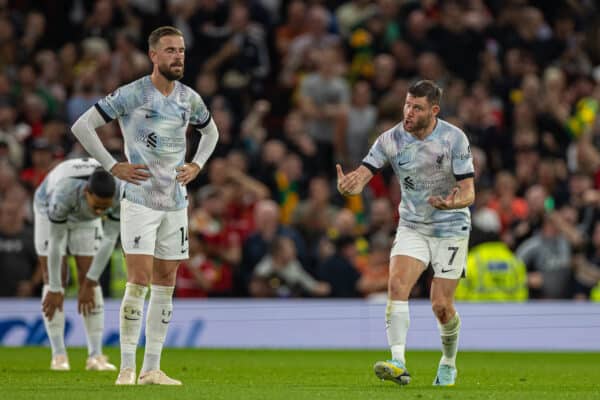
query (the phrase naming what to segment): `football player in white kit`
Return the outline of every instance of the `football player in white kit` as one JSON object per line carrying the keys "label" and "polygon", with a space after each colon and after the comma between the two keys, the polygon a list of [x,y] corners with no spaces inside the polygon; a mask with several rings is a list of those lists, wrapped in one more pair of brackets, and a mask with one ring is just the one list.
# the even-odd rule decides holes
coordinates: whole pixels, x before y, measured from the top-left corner
{"label": "football player in white kit", "polygon": [[[42,268],[44,279],[42,306],[44,323],[52,351],[51,370],[69,370],[70,366],[64,342],[65,316],[63,309],[64,294],[61,269],[63,255],[69,253],[75,257],[78,273],[79,287],[78,308],[83,317],[88,346],[86,369],[103,371],[116,369],[102,353],[102,338],[104,323],[103,295],[98,280],[109,259],[118,237],[120,200],[118,186],[113,177],[90,157],[63,161],[51,171],[34,194],[34,231],[35,245]],[[104,228],[102,221],[105,217]]]}
{"label": "football player in white kit", "polygon": [[[146,319],[146,345],[143,364],[137,382],[143,384],[181,385],[180,381],[168,377],[160,368],[160,358],[172,313],[172,299],[177,269],[180,261],[188,258],[188,228],[186,184],[196,177],[214,150],[218,139],[218,131],[200,95],[179,81],[184,73],[185,44],[182,33],[174,27],[163,26],[153,31],[149,37],[149,55],[153,64],[153,72],[116,90],[85,112],[73,125],[72,130],[85,149],[115,176],[124,181],[121,223],[121,241],[126,254],[128,280],[120,312],[120,330],[121,364],[116,384],[136,384],[136,350],[142,325],[145,296],[150,284],[150,296]],[[125,153],[129,162],[118,162],[109,154],[96,133],[95,129],[115,119],[118,120],[125,141]],[[190,163],[185,163],[186,143],[186,132],[188,125],[194,126],[202,135],[197,151]]]}
{"label": "football player in white kit", "polygon": [[402,198],[399,208],[400,220],[390,258],[390,270],[386,316],[386,331],[392,355],[392,360],[377,362],[374,366],[375,374],[380,378],[403,385],[410,382],[410,376],[406,368],[405,348],[409,322],[408,297],[414,285],[430,263],[434,272],[430,295],[433,311],[437,318],[442,344],[442,356],[433,385],[450,386],[455,384],[457,372],[456,363],[460,318],[454,307],[454,294],[460,278],[465,273],[470,222],[469,208],[475,199],[473,162],[467,137],[459,128],[437,117],[440,110],[441,89],[432,81],[419,81],[410,86],[405,102],[403,122],[380,135],[359,167],[346,175],[337,164],[338,190],[343,194],[359,194],[378,170],[386,164],[390,164],[401,186]]}

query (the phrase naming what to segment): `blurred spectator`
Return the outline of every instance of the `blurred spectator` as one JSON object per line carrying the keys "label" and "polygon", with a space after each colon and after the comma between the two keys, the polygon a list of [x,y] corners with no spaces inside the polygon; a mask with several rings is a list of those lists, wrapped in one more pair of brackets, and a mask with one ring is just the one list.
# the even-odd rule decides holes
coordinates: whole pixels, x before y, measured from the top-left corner
{"label": "blurred spectator", "polygon": [[204,297],[226,295],[231,294],[232,286],[232,270],[225,265],[219,264],[218,260],[211,259],[207,256],[206,247],[203,241],[203,235],[194,232],[190,232],[189,237],[189,244],[190,258],[182,262],[177,272],[176,291],[176,297]]}
{"label": "blurred spectator", "polygon": [[316,72],[306,75],[301,82],[299,92],[299,105],[302,112],[307,121],[308,132],[316,142],[320,167],[319,172],[331,172],[335,160],[346,161],[348,156],[347,143],[348,109],[350,101],[350,90],[346,81],[339,76],[339,63],[338,52],[333,48],[327,48],[319,51],[318,56],[318,68]]}
{"label": "blurred spectator", "polygon": [[336,18],[339,25],[339,28],[341,35],[347,37],[352,29],[364,21],[369,17],[376,13],[378,7],[369,0],[351,0],[338,7],[336,11]]}
{"label": "blurred spectator", "polygon": [[293,109],[286,115],[283,127],[283,139],[289,151],[297,154],[301,157],[305,173],[310,176],[318,175],[320,170],[319,154],[317,144],[315,140],[309,134],[306,127],[306,122],[301,112],[297,109]]}
{"label": "blurred spectator", "polygon": [[394,238],[397,226],[397,219],[395,218],[393,206],[388,198],[382,197],[373,200],[370,206],[368,222],[365,236],[371,241],[378,236]]}
{"label": "blurred spectator", "polygon": [[387,293],[389,274],[389,256],[393,239],[389,236],[378,232],[369,242],[369,252],[366,263],[356,264],[360,272],[360,277],[357,283],[357,289],[363,296],[373,298],[378,297],[382,299],[387,299]]}
{"label": "blurred spectator", "polygon": [[261,147],[267,136],[267,131],[264,125],[265,116],[270,112],[271,104],[265,100],[257,100],[249,111],[241,126],[241,135],[244,149],[251,155],[255,155],[259,152]]}
{"label": "blurred spectator", "polygon": [[[460,1],[448,0],[440,3],[440,16],[439,23],[428,32],[428,37],[435,45],[436,52],[442,57],[444,63],[452,73],[468,82],[473,82],[477,77],[479,69],[479,59],[478,54],[484,47],[483,37],[469,26],[469,22],[473,23],[474,21],[469,21],[465,16],[465,9]],[[483,13],[475,16],[475,18],[485,18],[485,10]],[[481,22],[480,28],[484,27],[485,22]]]}
{"label": "blurred spectator", "polygon": [[357,286],[360,275],[355,265],[355,260],[358,254],[355,243],[356,239],[352,236],[346,236],[345,235],[337,238],[334,242],[335,250],[334,254],[327,258],[318,268],[317,277],[331,286],[330,297],[355,297],[359,294]]}
{"label": "blurred spectator", "polygon": [[18,183],[17,176],[17,169],[6,160],[4,159],[0,161],[0,201],[4,200],[10,192]]}
{"label": "blurred spectator", "polygon": [[310,7],[307,13],[306,32],[298,36],[291,42],[286,56],[283,61],[283,66],[280,77],[280,81],[283,86],[288,88],[295,87],[298,81],[299,72],[310,70],[318,59],[316,53],[320,50],[337,46],[341,43],[340,36],[328,32],[328,26],[330,22],[330,15],[327,10],[323,6],[314,4]]}
{"label": "blurred spectator", "polygon": [[575,279],[574,298],[578,300],[586,300],[590,299],[592,290],[600,281],[600,222],[596,222],[590,240],[587,242],[583,252],[579,252],[574,256],[573,261],[575,272]]}
{"label": "blurred spectator", "polygon": [[526,217],[515,220],[508,231],[504,233],[503,240],[514,249],[518,247],[526,240],[532,237],[538,231],[542,228],[546,213],[554,211],[554,204],[551,198],[548,197],[548,193],[544,187],[540,185],[532,185],[526,192],[525,197],[527,204],[527,208],[528,212]]}
{"label": "blurred spectator", "polygon": [[349,111],[348,118],[348,127],[345,142],[345,146],[348,154],[347,161],[349,166],[359,165],[364,155],[364,149],[368,148],[370,137],[374,131],[377,119],[377,108],[371,104],[371,88],[369,83],[365,81],[360,81],[354,84],[352,91],[352,100]]}
{"label": "blurred spectator", "polygon": [[3,157],[1,158],[5,159],[18,168],[22,168],[24,161],[24,150],[22,145],[20,142],[29,135],[30,129],[24,123],[16,124],[17,113],[15,108],[10,105],[7,100],[0,99],[0,140],[4,146]]}
{"label": "blurred spectator", "polygon": [[289,237],[281,236],[276,238],[271,242],[269,253],[258,264],[254,270],[252,279],[250,283],[250,294],[254,297],[297,297],[306,294],[314,296],[326,296],[332,291],[328,283],[315,281],[302,267],[296,256],[296,250],[294,242]]}
{"label": "blurred spectator", "polygon": [[319,238],[326,234],[328,229],[333,223],[338,210],[335,206],[331,204],[331,185],[327,178],[320,176],[315,176],[309,182],[309,192],[308,197],[300,202],[292,214],[291,223],[302,235],[309,249],[314,249],[318,242]]}
{"label": "blurred spectator", "polygon": [[262,200],[256,204],[254,212],[254,225],[257,230],[244,241],[242,251],[242,262],[238,279],[238,283],[241,284],[240,293],[244,293],[249,286],[252,275],[256,266],[268,252],[269,247],[277,235],[288,237],[293,240],[300,263],[304,265],[307,254],[307,250],[300,234],[295,230],[289,227],[284,226],[279,223],[280,213],[279,205],[271,200]]}
{"label": "blurred spectator", "polygon": [[301,191],[304,186],[303,169],[302,161],[298,155],[289,152],[288,155],[280,161],[275,170],[268,177],[266,182],[271,191],[271,197],[279,202],[280,210],[280,215],[281,223],[286,225],[290,223],[293,214],[299,202],[301,195]]}
{"label": "blurred spectator", "polygon": [[221,291],[230,294],[233,288],[233,282],[231,278],[241,262],[241,238],[230,223],[224,218],[227,205],[224,198],[224,194],[222,190],[212,185],[206,185],[199,190],[197,196],[197,206],[190,218],[190,232],[197,235],[201,235],[202,247],[202,253],[207,257],[208,261],[221,270],[220,275],[229,277],[229,283],[221,282]]}
{"label": "blurred spectator", "polygon": [[479,213],[473,220],[473,230],[478,232],[471,239],[485,239],[481,241],[470,240],[470,248],[467,259],[467,276],[460,280],[456,292],[456,300],[485,302],[518,301],[526,301],[529,295],[528,290],[528,276],[526,266],[509,248],[505,243],[500,240],[500,224],[498,219],[494,220],[494,214],[485,214]]}
{"label": "blurred spectator", "polygon": [[98,72],[93,68],[89,68],[81,73],[75,84],[75,91],[69,100],[66,105],[67,109],[67,122],[71,125],[89,108],[93,106],[103,95],[99,90],[96,73]]}
{"label": "blurred spectator", "polygon": [[222,81],[222,88],[233,105],[234,111],[239,114],[248,110],[251,105],[249,95],[257,96],[263,93],[263,82],[266,78],[270,69],[270,60],[265,40],[265,34],[261,26],[250,23],[249,8],[244,2],[231,2],[229,18],[221,36],[224,44],[203,66],[208,72],[217,72]]}
{"label": "blurred spectator", "polygon": [[517,190],[515,178],[510,172],[502,171],[497,174],[495,180],[494,195],[487,206],[499,213],[501,224],[501,233],[503,233],[513,222],[526,217],[528,212],[527,205],[525,200],[517,196]]}
{"label": "blurred spectator", "polygon": [[276,29],[275,36],[275,40],[277,51],[280,57],[285,58],[288,52],[291,43],[295,39],[306,32],[306,3],[301,0],[293,0],[288,3],[286,11],[286,21]]}
{"label": "blurred spectator", "polygon": [[516,251],[517,257],[526,264],[528,272],[528,285],[530,289],[530,298],[572,298],[572,289],[573,275],[571,250],[575,240],[568,234],[571,227],[566,219],[557,212],[545,215],[540,231],[518,247]]}
{"label": "blurred spectator", "polygon": [[22,202],[2,200],[0,204],[0,273],[2,280],[0,287],[0,297],[13,296],[33,296],[41,280],[41,274],[36,274],[37,266],[37,257],[33,241],[33,233],[31,227],[25,225],[24,212],[25,208]]}
{"label": "blurred spectator", "polygon": [[31,151],[31,167],[24,169],[20,175],[21,180],[32,190],[36,188],[43,180],[49,171],[54,165],[54,161],[53,150],[50,144],[46,138],[38,138],[33,141]]}

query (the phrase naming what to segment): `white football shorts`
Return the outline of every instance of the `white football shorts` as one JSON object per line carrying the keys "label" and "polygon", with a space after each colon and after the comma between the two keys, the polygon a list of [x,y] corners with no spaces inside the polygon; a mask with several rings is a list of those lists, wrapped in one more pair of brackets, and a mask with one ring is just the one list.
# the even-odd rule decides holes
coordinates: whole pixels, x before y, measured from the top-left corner
{"label": "white football shorts", "polygon": [[121,214],[120,219],[122,248],[126,254],[136,254],[151,255],[159,259],[170,260],[180,260],[189,258],[188,253],[188,223],[187,208],[173,211],[166,211],[156,210],[122,199],[121,204]]}
{"label": "white football shorts", "polygon": [[[77,222],[67,221],[68,233],[66,244],[66,248],[61,249],[62,255],[66,254],[80,256],[88,256],[93,257],[96,253],[99,247],[103,233],[102,222],[100,217],[92,220]],[[34,242],[36,251],[39,256],[47,257],[48,253],[48,246],[50,234],[50,221],[46,214],[42,214],[34,205]]]}
{"label": "white football shorts", "polygon": [[423,262],[426,267],[431,263],[434,273],[434,277],[449,279],[459,279],[465,275],[468,249],[468,237],[460,237],[444,238],[427,236],[407,227],[399,226],[397,230],[390,256],[403,255],[415,258]]}

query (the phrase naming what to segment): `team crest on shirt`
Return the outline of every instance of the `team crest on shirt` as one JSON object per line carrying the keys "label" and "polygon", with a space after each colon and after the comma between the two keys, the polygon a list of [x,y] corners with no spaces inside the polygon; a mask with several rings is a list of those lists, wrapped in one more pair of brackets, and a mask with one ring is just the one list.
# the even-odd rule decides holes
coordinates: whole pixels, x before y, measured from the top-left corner
{"label": "team crest on shirt", "polygon": [[182,126],[185,126],[187,122],[187,115],[185,111],[181,113],[181,117],[183,122],[182,121]]}
{"label": "team crest on shirt", "polygon": [[442,153],[438,155],[437,155],[435,159],[435,166],[434,166],[436,170],[442,170],[444,167],[445,163],[445,159],[448,158],[446,153]]}
{"label": "team crest on shirt", "polygon": [[438,169],[442,167],[444,156],[444,154],[441,154],[437,156],[436,161],[436,166]]}

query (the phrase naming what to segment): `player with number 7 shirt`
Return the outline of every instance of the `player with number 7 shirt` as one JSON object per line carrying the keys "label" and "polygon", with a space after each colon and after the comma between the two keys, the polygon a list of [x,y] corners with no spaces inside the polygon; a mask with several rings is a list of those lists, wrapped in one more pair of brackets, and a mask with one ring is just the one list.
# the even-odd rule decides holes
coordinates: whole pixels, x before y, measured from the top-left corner
{"label": "player with number 7 shirt", "polygon": [[402,198],[399,208],[400,220],[390,257],[390,268],[386,314],[386,331],[392,355],[391,360],[375,362],[374,371],[378,378],[402,385],[408,384],[411,379],[406,366],[405,350],[407,333],[409,328],[409,294],[422,273],[431,264],[434,273],[430,296],[433,311],[437,319],[442,345],[442,355],[433,384],[439,386],[454,386],[457,377],[456,358],[460,325],[460,318],[454,306],[454,294],[459,280],[465,273],[470,227],[470,213],[468,207],[475,201],[474,170],[468,139],[459,128],[439,118],[442,90],[433,81],[418,81],[410,86],[405,100],[403,121],[380,135],[359,167],[346,175],[337,164],[338,190],[344,195],[359,194],[376,172],[389,162],[401,186]]}

